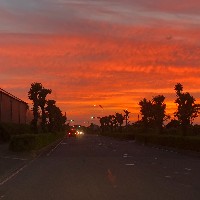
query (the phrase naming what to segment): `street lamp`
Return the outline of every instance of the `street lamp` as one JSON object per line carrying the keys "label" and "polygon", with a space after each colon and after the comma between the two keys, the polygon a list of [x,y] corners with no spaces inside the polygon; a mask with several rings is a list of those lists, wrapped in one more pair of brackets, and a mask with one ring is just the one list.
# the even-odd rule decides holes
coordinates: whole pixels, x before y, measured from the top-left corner
{"label": "street lamp", "polygon": [[68,121],[70,124],[70,122],[74,122],[74,120],[72,119],[70,120],[65,120]]}

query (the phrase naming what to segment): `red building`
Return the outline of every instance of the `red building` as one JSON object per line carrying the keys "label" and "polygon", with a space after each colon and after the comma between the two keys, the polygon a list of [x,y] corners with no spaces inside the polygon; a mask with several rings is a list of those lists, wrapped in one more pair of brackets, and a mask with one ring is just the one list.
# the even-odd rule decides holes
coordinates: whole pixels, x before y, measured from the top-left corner
{"label": "red building", "polygon": [[11,94],[0,88],[0,122],[11,123],[22,124],[26,124],[27,122],[27,116],[28,108],[28,104],[20,99]]}

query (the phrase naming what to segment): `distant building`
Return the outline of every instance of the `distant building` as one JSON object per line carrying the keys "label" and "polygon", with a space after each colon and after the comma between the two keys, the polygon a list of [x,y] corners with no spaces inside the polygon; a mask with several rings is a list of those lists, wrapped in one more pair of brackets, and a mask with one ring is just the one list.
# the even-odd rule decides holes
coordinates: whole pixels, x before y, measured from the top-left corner
{"label": "distant building", "polygon": [[26,124],[27,122],[28,104],[20,99],[11,94],[0,88],[0,122],[11,123],[22,124]]}

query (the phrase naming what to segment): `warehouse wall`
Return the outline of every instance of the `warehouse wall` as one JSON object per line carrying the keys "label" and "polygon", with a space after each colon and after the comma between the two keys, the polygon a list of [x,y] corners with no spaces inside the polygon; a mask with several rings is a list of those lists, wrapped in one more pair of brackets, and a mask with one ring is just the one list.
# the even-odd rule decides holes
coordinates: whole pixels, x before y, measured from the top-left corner
{"label": "warehouse wall", "polygon": [[27,105],[26,103],[15,98],[1,91],[0,92],[0,122],[10,123],[25,124],[26,122]]}

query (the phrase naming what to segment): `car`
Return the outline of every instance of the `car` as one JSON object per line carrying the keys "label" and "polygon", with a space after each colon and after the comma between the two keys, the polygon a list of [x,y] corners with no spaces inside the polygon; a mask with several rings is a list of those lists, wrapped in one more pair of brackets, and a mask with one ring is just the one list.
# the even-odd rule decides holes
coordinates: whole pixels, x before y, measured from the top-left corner
{"label": "car", "polygon": [[77,130],[75,129],[70,129],[67,134],[68,137],[76,137],[77,135]]}
{"label": "car", "polygon": [[77,135],[80,136],[84,135],[84,132],[81,130],[77,130]]}

